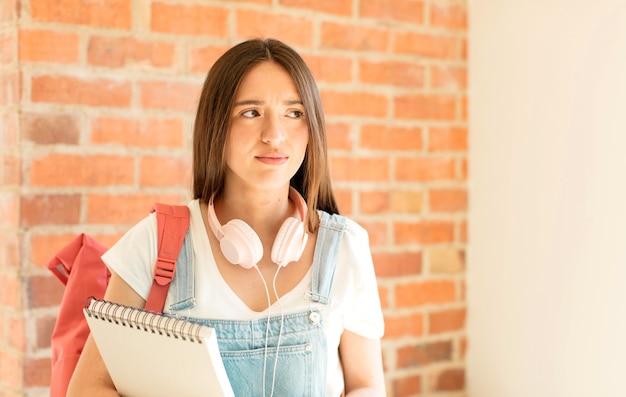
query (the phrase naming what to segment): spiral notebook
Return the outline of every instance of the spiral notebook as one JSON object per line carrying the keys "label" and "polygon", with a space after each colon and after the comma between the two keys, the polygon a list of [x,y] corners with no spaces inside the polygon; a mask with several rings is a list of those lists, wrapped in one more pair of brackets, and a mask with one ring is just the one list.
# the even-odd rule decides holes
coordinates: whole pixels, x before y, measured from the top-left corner
{"label": "spiral notebook", "polygon": [[85,316],[96,344],[118,391],[121,395],[129,397],[213,396],[220,397],[230,397],[234,395],[221,359],[214,329],[171,317],[102,300],[89,299],[84,310]]}

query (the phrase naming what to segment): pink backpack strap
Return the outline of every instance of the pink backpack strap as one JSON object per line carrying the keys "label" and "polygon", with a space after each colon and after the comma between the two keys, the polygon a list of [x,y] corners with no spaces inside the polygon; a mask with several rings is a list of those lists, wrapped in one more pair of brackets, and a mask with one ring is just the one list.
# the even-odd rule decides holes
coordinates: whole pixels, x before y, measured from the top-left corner
{"label": "pink backpack strap", "polygon": [[155,267],[153,283],[148,298],[146,302],[145,309],[155,312],[162,312],[163,310],[168,290],[175,273],[176,262],[189,226],[189,210],[187,206],[175,206],[159,203],[155,203],[151,212],[156,212],[158,229],[157,236],[158,255]]}

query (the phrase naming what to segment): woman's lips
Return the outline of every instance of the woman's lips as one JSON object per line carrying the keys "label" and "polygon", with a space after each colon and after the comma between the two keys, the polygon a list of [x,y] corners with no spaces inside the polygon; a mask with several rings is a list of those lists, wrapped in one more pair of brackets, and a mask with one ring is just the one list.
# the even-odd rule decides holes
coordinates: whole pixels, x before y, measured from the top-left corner
{"label": "woman's lips", "polygon": [[261,162],[265,164],[272,165],[278,165],[283,164],[287,161],[289,157],[286,154],[282,153],[268,153],[256,156],[256,159]]}

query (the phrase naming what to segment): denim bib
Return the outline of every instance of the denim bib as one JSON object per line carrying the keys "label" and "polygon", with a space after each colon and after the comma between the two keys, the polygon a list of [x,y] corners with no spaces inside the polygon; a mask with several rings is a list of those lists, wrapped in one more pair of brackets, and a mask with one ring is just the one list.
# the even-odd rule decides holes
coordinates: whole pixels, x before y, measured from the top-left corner
{"label": "denim bib", "polygon": [[170,314],[213,327],[216,331],[221,356],[236,397],[264,396],[287,396],[320,397],[325,395],[327,367],[327,344],[323,326],[322,313],[327,310],[334,277],[339,246],[345,229],[346,218],[319,211],[320,224],[313,258],[311,288],[307,295],[310,302],[308,311],[269,318],[269,332],[266,343],[267,318],[247,321],[192,318],[181,315],[187,309],[194,306],[194,279],[193,250],[189,231],[177,261],[176,273],[169,292],[173,298],[170,307]]}

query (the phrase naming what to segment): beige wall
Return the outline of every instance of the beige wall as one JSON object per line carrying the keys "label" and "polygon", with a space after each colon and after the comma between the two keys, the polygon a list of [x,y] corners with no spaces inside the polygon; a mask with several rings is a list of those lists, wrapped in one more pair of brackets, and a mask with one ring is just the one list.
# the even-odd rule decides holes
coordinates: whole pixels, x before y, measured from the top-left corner
{"label": "beige wall", "polygon": [[470,205],[468,271],[468,390],[471,397],[576,397],[625,395],[622,370],[626,347],[626,4],[621,0],[567,1],[475,0],[470,2]]}

